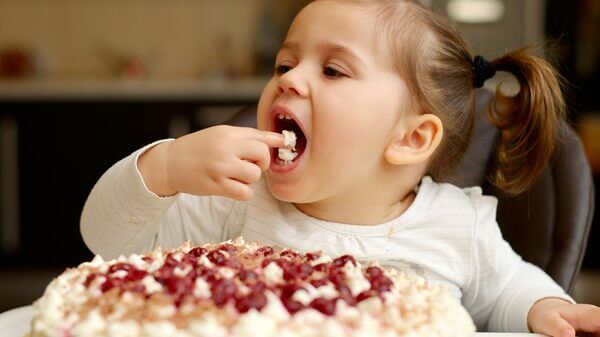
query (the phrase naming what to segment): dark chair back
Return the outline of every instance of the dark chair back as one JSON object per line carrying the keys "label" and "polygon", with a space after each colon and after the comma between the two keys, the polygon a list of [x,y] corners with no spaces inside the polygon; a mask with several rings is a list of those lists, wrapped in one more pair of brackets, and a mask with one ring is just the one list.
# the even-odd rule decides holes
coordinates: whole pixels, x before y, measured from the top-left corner
{"label": "dark chair back", "polygon": [[508,196],[497,189],[486,180],[494,150],[499,139],[499,131],[491,125],[486,117],[488,104],[493,97],[492,93],[484,89],[479,89],[476,93],[477,114],[473,137],[467,152],[450,180],[460,186],[481,185],[485,194],[497,196],[498,200],[497,218],[504,237],[524,259],[541,267],[559,284],[568,292],[572,291],[573,284],[581,266],[592,222],[594,209],[594,190],[592,173],[579,138],[567,123],[561,129],[556,145],[556,152],[551,161],[531,188],[518,196]]}

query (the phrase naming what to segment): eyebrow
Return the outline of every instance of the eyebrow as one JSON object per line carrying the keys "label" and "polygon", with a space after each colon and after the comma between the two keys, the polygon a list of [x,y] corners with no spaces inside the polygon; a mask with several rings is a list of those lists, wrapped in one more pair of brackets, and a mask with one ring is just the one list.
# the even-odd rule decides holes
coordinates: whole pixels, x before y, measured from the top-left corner
{"label": "eyebrow", "polygon": [[[317,43],[317,48],[324,50],[330,53],[339,53],[344,54],[348,56],[354,60],[359,63],[364,67],[367,68],[366,64],[358,55],[348,48],[342,45],[334,43],[325,42]],[[285,50],[290,50],[293,52],[297,53],[300,48],[298,43],[291,41],[287,41],[282,44],[280,51]]]}

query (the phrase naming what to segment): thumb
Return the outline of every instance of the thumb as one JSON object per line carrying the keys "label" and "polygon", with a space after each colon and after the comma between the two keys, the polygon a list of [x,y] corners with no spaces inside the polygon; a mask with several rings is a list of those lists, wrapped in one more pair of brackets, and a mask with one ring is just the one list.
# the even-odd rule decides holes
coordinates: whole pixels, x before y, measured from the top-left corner
{"label": "thumb", "polygon": [[541,324],[534,328],[533,332],[538,333],[542,333],[554,337],[575,337],[575,329],[565,320],[557,313],[552,313]]}

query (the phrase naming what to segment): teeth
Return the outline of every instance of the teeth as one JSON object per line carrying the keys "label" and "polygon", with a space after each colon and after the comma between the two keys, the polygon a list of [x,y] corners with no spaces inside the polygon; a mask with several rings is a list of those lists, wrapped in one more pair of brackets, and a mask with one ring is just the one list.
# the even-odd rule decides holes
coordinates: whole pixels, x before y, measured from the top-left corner
{"label": "teeth", "polygon": [[283,114],[279,114],[278,117],[280,119],[284,119],[284,118],[288,120],[291,120],[292,118],[292,116],[291,115],[282,113]]}
{"label": "teeth", "polygon": [[278,158],[282,160],[291,162],[292,160],[296,158],[298,154],[297,152],[293,152],[291,149],[287,148],[279,148],[278,151]]}
{"label": "teeth", "polygon": [[292,161],[278,159],[278,161],[277,159],[279,165],[284,166],[291,165],[292,163]]}
{"label": "teeth", "polygon": [[289,115],[287,115],[286,114],[285,119],[290,120],[293,118]]}

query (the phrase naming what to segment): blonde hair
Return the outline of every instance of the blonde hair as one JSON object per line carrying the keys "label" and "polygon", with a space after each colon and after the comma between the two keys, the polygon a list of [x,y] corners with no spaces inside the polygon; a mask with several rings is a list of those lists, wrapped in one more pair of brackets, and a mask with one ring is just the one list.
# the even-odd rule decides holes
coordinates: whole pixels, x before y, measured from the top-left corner
{"label": "blonde hair", "polygon": [[[412,0],[329,0],[345,4],[365,6],[375,20],[376,40],[388,43],[379,46],[390,48],[397,72],[405,79],[416,105],[422,112],[436,114],[444,125],[444,134],[442,142],[429,166],[429,173],[435,180],[443,180],[460,161],[469,143],[475,118],[473,56],[457,28],[448,18],[433,11]],[[499,85],[496,89],[496,98],[491,102],[488,115],[490,122],[500,130],[502,138],[496,152],[491,182],[508,194],[518,194],[530,187],[546,165],[552,155],[559,125],[564,117],[566,108],[561,89],[562,78],[547,61],[533,54],[530,47],[508,53],[489,62],[493,70],[513,73],[520,85],[520,92],[514,97],[503,93]]]}

